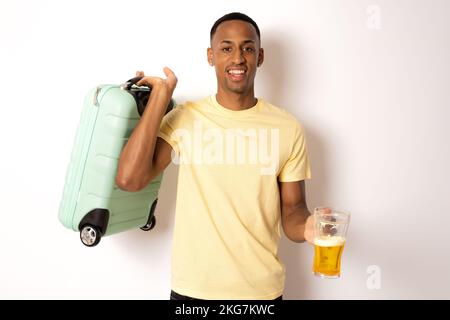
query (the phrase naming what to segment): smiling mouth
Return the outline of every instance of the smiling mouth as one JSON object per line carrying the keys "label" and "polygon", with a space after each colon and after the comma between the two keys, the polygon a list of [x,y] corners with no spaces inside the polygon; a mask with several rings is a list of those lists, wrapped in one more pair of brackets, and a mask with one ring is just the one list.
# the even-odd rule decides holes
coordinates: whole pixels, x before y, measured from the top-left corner
{"label": "smiling mouth", "polygon": [[233,81],[240,81],[244,79],[247,71],[244,69],[229,69],[227,72],[228,77]]}

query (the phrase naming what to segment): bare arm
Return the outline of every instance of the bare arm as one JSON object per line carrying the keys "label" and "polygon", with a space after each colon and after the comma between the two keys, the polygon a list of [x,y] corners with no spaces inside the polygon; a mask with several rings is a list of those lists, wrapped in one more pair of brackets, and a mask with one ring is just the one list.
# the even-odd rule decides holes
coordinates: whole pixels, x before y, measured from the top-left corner
{"label": "bare arm", "polygon": [[[161,122],[174,90],[177,82],[175,75],[169,68],[165,68],[166,79],[154,77],[145,77],[136,84],[141,85],[148,85],[152,86],[152,91],[145,110],[140,120],[131,135],[120,156],[117,175],[116,176],[116,184],[122,189],[128,191],[138,191],[146,187],[147,184],[167,167],[170,162],[172,147],[162,139],[157,137]],[[143,73],[137,72],[137,76],[143,76]]]}
{"label": "bare arm", "polygon": [[307,241],[313,244],[313,217],[307,207],[305,193],[305,185],[304,181],[296,181],[294,182],[279,182],[281,204],[282,224],[284,232],[289,239],[295,242],[302,242]]}

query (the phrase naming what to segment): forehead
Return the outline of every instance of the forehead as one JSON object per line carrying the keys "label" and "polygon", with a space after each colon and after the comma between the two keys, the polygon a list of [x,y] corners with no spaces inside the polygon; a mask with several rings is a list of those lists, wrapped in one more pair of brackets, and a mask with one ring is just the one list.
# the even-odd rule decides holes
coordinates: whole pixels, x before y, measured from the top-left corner
{"label": "forehead", "polygon": [[238,20],[229,20],[231,21],[226,21],[220,24],[216,30],[216,32],[213,37],[213,43],[219,43],[224,40],[239,41],[237,42],[248,40],[254,40],[256,44],[258,42],[258,38],[255,27],[249,23],[244,21]]}

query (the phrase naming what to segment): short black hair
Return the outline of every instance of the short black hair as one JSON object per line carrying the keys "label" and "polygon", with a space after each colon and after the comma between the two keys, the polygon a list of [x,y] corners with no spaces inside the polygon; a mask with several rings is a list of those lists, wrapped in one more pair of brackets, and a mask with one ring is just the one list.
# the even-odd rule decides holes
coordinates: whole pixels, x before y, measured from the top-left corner
{"label": "short black hair", "polygon": [[210,33],[210,41],[212,41],[212,39],[217,29],[220,24],[226,21],[235,20],[239,20],[247,22],[251,24],[255,29],[258,36],[258,39],[261,40],[261,38],[260,31],[258,26],[254,20],[248,16],[242,13],[238,12],[234,12],[227,14],[217,20],[212,27]]}

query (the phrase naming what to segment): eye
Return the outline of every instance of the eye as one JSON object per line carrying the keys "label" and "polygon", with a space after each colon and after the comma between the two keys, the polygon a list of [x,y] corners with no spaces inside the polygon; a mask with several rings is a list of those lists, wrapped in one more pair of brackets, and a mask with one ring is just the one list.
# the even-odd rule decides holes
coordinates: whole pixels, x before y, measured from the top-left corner
{"label": "eye", "polygon": [[255,51],[254,48],[250,47],[246,47],[243,49],[244,51],[245,52],[253,53]]}
{"label": "eye", "polygon": [[225,47],[221,49],[222,51],[228,53],[229,51],[230,53],[232,49],[229,47]]}

